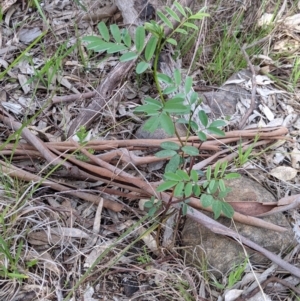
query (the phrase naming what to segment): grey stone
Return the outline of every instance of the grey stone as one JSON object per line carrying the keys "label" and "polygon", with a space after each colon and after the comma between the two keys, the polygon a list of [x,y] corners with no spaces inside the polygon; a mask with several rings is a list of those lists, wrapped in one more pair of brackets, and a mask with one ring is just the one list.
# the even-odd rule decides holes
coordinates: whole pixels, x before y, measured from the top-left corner
{"label": "grey stone", "polygon": [[[209,269],[217,277],[225,274],[236,265],[240,264],[245,260],[245,255],[242,246],[234,240],[224,236],[215,234],[208,229],[192,220],[187,218],[182,234],[182,241],[185,248],[186,261],[202,269]],[[236,231],[241,235],[251,240],[257,244],[276,254],[285,250],[294,243],[294,236],[291,227],[283,213],[278,213],[261,219],[289,229],[283,233],[247,225],[237,222],[233,223],[230,219],[223,217],[219,218],[218,222]],[[225,184],[233,189],[226,198],[226,201],[256,201],[267,202],[276,201],[272,194],[255,181],[246,177],[242,177],[239,179],[231,180]],[[257,252],[245,247],[249,256],[252,264],[264,264],[269,261],[264,256]],[[203,212],[209,216],[213,217],[211,213]]]}
{"label": "grey stone", "polygon": [[[251,91],[247,90],[241,85],[237,83],[233,83],[229,84],[224,83],[217,91],[207,92],[203,93],[204,98],[204,102],[209,106],[211,110],[211,114],[213,118],[217,118],[225,116],[233,116],[236,112],[236,106],[240,99],[251,99]],[[243,80],[246,82],[251,79],[252,75],[249,70],[244,69],[232,75],[227,81],[228,82],[239,80]]]}
{"label": "grey stone", "polygon": [[[156,129],[153,133],[151,133],[143,129],[144,124],[145,122],[140,126],[135,134],[136,138],[141,139],[161,139],[170,138],[173,137],[169,135],[161,128]],[[160,162],[156,162],[148,164],[148,171],[150,172],[155,171],[160,169],[164,166],[165,162],[163,161],[158,161]],[[186,127],[182,124],[175,124],[178,133],[181,137],[185,137],[187,133],[187,131]]]}
{"label": "grey stone", "polygon": [[[171,138],[172,136],[166,133],[162,128],[160,128],[156,129],[153,133],[151,133],[143,129],[145,122],[138,128],[138,129],[135,134],[136,138],[141,139],[160,139]],[[181,137],[185,137],[187,133],[186,127],[182,124],[175,124],[176,128],[178,132]],[[175,135],[173,136],[174,138],[175,136]]]}

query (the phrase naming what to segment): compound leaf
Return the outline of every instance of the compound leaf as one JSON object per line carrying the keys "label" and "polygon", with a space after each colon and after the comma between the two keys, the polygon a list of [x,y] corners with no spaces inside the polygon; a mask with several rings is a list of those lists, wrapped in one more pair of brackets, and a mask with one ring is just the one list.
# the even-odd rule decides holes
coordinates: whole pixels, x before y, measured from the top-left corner
{"label": "compound leaf", "polygon": [[162,12],[158,11],[157,10],[157,14],[162,21],[170,28],[173,29],[173,24],[171,22]]}
{"label": "compound leaf", "polygon": [[127,47],[126,46],[121,44],[120,45],[116,45],[116,44],[114,45],[108,49],[107,48],[107,53],[110,54],[122,51],[127,49]]}
{"label": "compound leaf", "polygon": [[109,31],[105,23],[103,21],[98,24],[98,28],[99,32],[105,41],[108,42],[110,38]]}
{"label": "compound leaf", "polygon": [[197,133],[198,136],[201,141],[206,141],[207,139],[207,137],[205,133],[201,131]]}
{"label": "compound leaf", "polygon": [[160,121],[158,117],[157,119],[157,116],[153,116],[149,118],[145,123],[143,127],[143,129],[151,133],[153,133],[159,126]]}
{"label": "compound leaf", "polygon": [[184,187],[184,182],[179,182],[175,187],[174,192],[174,196],[177,197],[181,197],[183,193]]}
{"label": "compound leaf", "polygon": [[162,73],[158,73],[157,76],[159,80],[168,84],[173,84],[173,82],[172,78],[167,75]]}
{"label": "compound leaf", "polygon": [[174,135],[175,131],[174,123],[173,122],[171,118],[171,117],[166,114],[161,114],[160,118],[160,122],[161,126],[167,134],[172,135]]}
{"label": "compound leaf", "polygon": [[174,172],[179,168],[181,160],[181,158],[179,154],[175,154],[177,155],[172,156],[168,163],[167,164],[165,170],[165,172]]}
{"label": "compound leaf", "polygon": [[120,44],[121,42],[121,33],[119,28],[116,24],[112,24],[111,26],[110,24],[110,30],[115,41]]}
{"label": "compound leaf", "polygon": [[200,29],[194,24],[189,22],[186,22],[182,25],[184,26],[195,29],[196,30]]}
{"label": "compound leaf", "polygon": [[170,15],[174,18],[172,19],[174,19],[179,22],[180,22],[180,18],[179,17],[173,10],[168,7],[165,8],[166,10],[169,14]]}
{"label": "compound leaf", "polygon": [[208,126],[213,127],[221,127],[226,125],[226,122],[222,120],[216,120],[214,121]]}
{"label": "compound leaf", "polygon": [[173,45],[177,46],[177,41],[175,39],[171,38],[167,38],[166,42],[167,42]]}
{"label": "compound leaf", "polygon": [[150,64],[142,61],[143,62],[139,62],[136,68],[136,72],[137,74],[141,74],[147,70],[150,66]]}
{"label": "compound leaf", "polygon": [[134,52],[127,52],[129,53],[125,53],[120,57],[120,61],[123,62],[124,62],[136,59],[138,56],[138,54]]}
{"label": "compound leaf", "polygon": [[181,5],[181,4],[176,1],[174,2],[174,6],[176,6],[176,7],[181,14],[186,17],[187,15],[184,9]]}
{"label": "compound leaf", "polygon": [[167,149],[170,150],[179,150],[180,148],[178,144],[174,142],[164,141],[166,142],[162,142],[160,145],[160,147],[167,150]]}
{"label": "compound leaf", "polygon": [[185,187],[184,189],[184,193],[185,197],[188,197],[192,195],[193,191],[193,184],[190,182],[188,182]]}
{"label": "compound leaf", "polygon": [[184,146],[183,148],[182,146],[182,151],[187,154],[191,156],[195,156],[199,155],[199,151],[198,148],[197,148],[193,146]]}
{"label": "compound leaf", "polygon": [[157,41],[158,41],[157,37],[153,36],[149,39],[149,41],[146,46],[145,53],[145,57],[146,61],[150,61],[153,56],[154,53],[157,45]]}
{"label": "compound leaf", "polygon": [[222,202],[222,211],[226,217],[231,218],[232,218],[234,214],[234,210],[232,206],[229,204],[225,202]]}
{"label": "compound leaf", "polygon": [[139,53],[141,53],[144,47],[145,37],[145,28],[142,26],[138,26],[140,27],[137,27],[135,35],[135,45],[138,52]]}
{"label": "compound leaf", "polygon": [[214,218],[217,219],[218,219],[222,211],[222,206],[223,208],[222,203],[224,203],[218,200],[214,200],[212,204],[212,209],[214,213]]}
{"label": "compound leaf", "polygon": [[207,127],[208,123],[208,118],[206,113],[204,112],[206,111],[201,110],[198,112],[198,116],[201,122],[204,127]]}
{"label": "compound leaf", "polygon": [[188,76],[186,77],[185,86],[185,94],[188,94],[190,91],[192,87],[193,82],[192,77]]}
{"label": "compound leaf", "polygon": [[171,157],[177,154],[174,150],[162,150],[160,151],[159,151],[156,153],[155,154],[156,157],[162,158]]}
{"label": "compound leaf", "polygon": [[225,136],[225,135],[224,131],[221,130],[215,127],[213,127],[209,126],[207,129],[210,133],[215,134],[221,136]]}
{"label": "compound leaf", "polygon": [[163,183],[158,186],[156,190],[158,191],[156,192],[161,192],[169,189],[175,186],[175,184],[176,186],[178,182],[174,181],[167,181]]}
{"label": "compound leaf", "polygon": [[211,195],[203,194],[202,194],[200,198],[201,202],[203,207],[206,208],[212,205],[213,201],[213,197]]}

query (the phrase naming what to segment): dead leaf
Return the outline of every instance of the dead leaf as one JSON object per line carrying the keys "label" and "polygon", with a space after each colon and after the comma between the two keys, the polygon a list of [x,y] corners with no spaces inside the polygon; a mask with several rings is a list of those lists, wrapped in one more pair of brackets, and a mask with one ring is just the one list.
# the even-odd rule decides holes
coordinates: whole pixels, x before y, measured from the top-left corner
{"label": "dead leaf", "polygon": [[262,104],[260,105],[259,106],[260,110],[262,111],[269,121],[272,121],[274,119],[274,115],[273,113],[266,105]]}
{"label": "dead leaf", "polygon": [[97,301],[100,299],[95,299],[93,298],[94,292],[94,288],[91,286],[90,286],[86,289],[85,290],[83,294],[83,300],[86,301]]}
{"label": "dead leaf", "polygon": [[144,227],[139,227],[137,231],[139,235],[143,235],[142,238],[142,239],[147,246],[152,252],[157,253],[158,249],[157,242],[156,244],[156,239],[153,237],[151,233],[148,233],[146,228]]}
{"label": "dead leaf", "polygon": [[225,294],[225,301],[233,301],[237,299],[243,292],[243,290],[233,289],[228,291]]}
{"label": "dead leaf", "polygon": [[17,115],[19,115],[19,114],[23,113],[23,109],[21,105],[13,103],[7,102],[1,102],[2,105],[6,110],[11,112]]}
{"label": "dead leaf", "polygon": [[3,2],[2,0],[1,9],[2,13],[5,13],[13,4],[17,2],[17,0],[4,0]]}
{"label": "dead leaf", "polygon": [[277,202],[271,202],[265,203],[253,201],[239,201],[235,202],[228,202],[234,209],[237,212],[250,216],[257,216],[264,213],[268,212],[274,208],[278,206]]}
{"label": "dead leaf", "polygon": [[37,27],[33,28],[24,28],[20,30],[18,34],[19,40],[25,44],[28,44],[35,40],[36,38],[42,34],[42,31]]}
{"label": "dead leaf", "polygon": [[293,168],[298,169],[300,168],[300,150],[297,148],[295,146],[291,153],[291,164]]}
{"label": "dead leaf", "polygon": [[61,228],[53,228],[51,229],[51,233],[58,235],[62,237],[65,236],[63,237],[81,238],[85,238],[85,239],[89,238],[89,234],[88,234],[82,230],[75,228],[59,227]]}
{"label": "dead leaf", "polygon": [[278,179],[283,181],[287,181],[291,180],[295,178],[297,174],[297,170],[291,167],[285,166],[281,166],[277,167],[272,170],[271,170],[270,174]]}
{"label": "dead leaf", "polygon": [[258,27],[260,27],[271,24],[273,22],[274,16],[273,14],[269,13],[264,13],[258,21],[257,24]]}
{"label": "dead leaf", "polygon": [[61,76],[57,74],[57,81],[63,86],[64,86],[73,92],[77,94],[81,94],[80,93],[69,81],[66,77]]}
{"label": "dead leaf", "polygon": [[49,235],[46,233],[47,232],[42,230],[40,231],[32,232],[28,234],[28,242],[34,245],[40,245],[51,244],[55,245],[59,243],[61,240],[61,238],[57,235]]}
{"label": "dead leaf", "polygon": [[23,90],[25,95],[29,93],[30,91],[30,86],[29,86],[27,77],[24,75],[19,73],[18,75],[18,79]]}
{"label": "dead leaf", "polygon": [[55,262],[52,258],[50,254],[46,251],[39,255],[39,258],[43,260],[44,264],[44,267],[49,270],[57,274],[58,275],[60,275],[60,270],[56,263]]}

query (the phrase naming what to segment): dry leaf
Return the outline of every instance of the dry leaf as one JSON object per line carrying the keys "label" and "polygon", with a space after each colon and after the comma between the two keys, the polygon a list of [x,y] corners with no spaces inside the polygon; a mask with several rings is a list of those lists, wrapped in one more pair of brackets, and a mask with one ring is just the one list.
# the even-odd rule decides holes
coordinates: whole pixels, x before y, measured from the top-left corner
{"label": "dry leaf", "polygon": [[85,290],[83,294],[83,300],[86,301],[97,301],[100,299],[95,299],[93,298],[94,292],[94,288],[91,286],[90,286],[86,289]]}
{"label": "dry leaf", "polygon": [[81,94],[80,93],[73,85],[74,84],[71,84],[67,78],[59,75],[58,73],[57,75],[57,80],[60,84],[64,86],[73,92],[77,94]]}
{"label": "dry leaf", "polygon": [[298,169],[300,168],[300,151],[299,149],[295,147],[292,151],[291,154],[291,163],[293,168]]}
{"label": "dry leaf", "polygon": [[11,112],[17,115],[18,115],[24,112],[22,106],[18,104],[7,102],[1,102],[1,104],[6,110]]}
{"label": "dry leaf", "polygon": [[158,248],[157,246],[156,239],[150,234],[152,233],[147,233],[147,229],[144,227],[139,227],[137,231],[139,235],[143,235],[142,238],[142,239],[147,246],[152,252],[157,253]]}
{"label": "dry leaf", "polygon": [[40,245],[51,244],[55,245],[59,243],[61,240],[62,239],[58,236],[54,234],[55,235],[48,235],[45,231],[41,230],[43,231],[38,231],[29,233],[28,236],[28,242],[34,245]]}
{"label": "dry leaf", "polygon": [[[102,244],[100,245],[96,245],[90,253],[86,258],[85,260],[84,267],[87,268],[91,267],[99,256],[108,248],[109,248],[113,245],[114,241],[115,240],[110,240],[108,241],[102,242]],[[106,259],[107,257],[109,255],[106,255]]]}
{"label": "dry leaf", "polygon": [[50,270],[58,275],[60,275],[60,270],[55,262],[52,258],[50,254],[47,251],[40,254],[40,258],[43,259],[44,265],[46,269]]}
{"label": "dry leaf", "polygon": [[19,73],[18,75],[18,79],[23,90],[25,95],[29,93],[30,91],[30,86],[29,86],[27,77],[24,75]]}
{"label": "dry leaf", "polygon": [[285,166],[281,166],[277,167],[272,170],[271,170],[270,174],[278,179],[283,181],[287,181],[291,180],[296,177],[297,173],[297,170],[291,167]]}
{"label": "dry leaf", "polygon": [[274,118],[274,114],[272,112],[266,105],[262,104],[260,105],[259,106],[260,110],[262,111],[269,121],[272,121]]}
{"label": "dry leaf", "polygon": [[51,233],[53,233],[62,237],[62,236],[76,238],[85,238],[85,239],[89,238],[90,235],[86,233],[82,230],[75,228],[59,227],[61,228],[53,228],[51,229]]}
{"label": "dry leaf", "polygon": [[263,293],[263,295],[260,291],[259,293],[252,297],[246,300],[251,301],[272,301],[272,299],[267,295]]}
{"label": "dry leaf", "polygon": [[283,123],[283,118],[276,118],[272,120],[266,125],[269,127],[278,127],[282,125]]}
{"label": "dry leaf", "polygon": [[0,6],[1,8],[1,12],[4,13],[15,3],[18,1],[16,0],[5,0],[3,1],[2,2]]}
{"label": "dry leaf", "polygon": [[19,40],[25,44],[28,44],[35,40],[36,38],[42,34],[42,31],[37,27],[33,28],[21,29],[18,34],[19,38]]}
{"label": "dry leaf", "polygon": [[243,292],[243,290],[233,289],[231,290],[230,290],[226,292],[224,300],[227,301],[233,301],[237,299]]}
{"label": "dry leaf", "polygon": [[296,113],[291,113],[293,114],[289,114],[288,117],[287,115],[283,122],[282,126],[287,127],[293,126],[293,125],[297,119],[298,118],[298,114]]}
{"label": "dry leaf", "polygon": [[271,80],[268,76],[262,75],[257,75],[256,77],[256,81],[257,85],[266,85],[274,83],[275,82]]}
{"label": "dry leaf", "polygon": [[270,13],[264,13],[258,21],[257,24],[258,27],[260,27],[271,24],[273,21],[274,15]]}

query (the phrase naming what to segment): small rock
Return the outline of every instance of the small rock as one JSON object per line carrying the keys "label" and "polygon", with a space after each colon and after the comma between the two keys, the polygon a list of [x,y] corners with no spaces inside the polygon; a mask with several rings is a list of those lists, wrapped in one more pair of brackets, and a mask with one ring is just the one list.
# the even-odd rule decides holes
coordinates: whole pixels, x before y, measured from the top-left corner
{"label": "small rock", "polygon": [[122,282],[124,288],[124,292],[127,298],[128,297],[132,297],[134,293],[138,291],[139,289],[139,285],[136,279],[129,279],[125,278]]}
{"label": "small rock", "polygon": [[[156,129],[153,133],[151,133],[143,129],[143,128],[145,121],[139,128],[135,134],[136,138],[141,139],[162,139],[169,138],[173,137],[168,134],[161,128]],[[156,162],[148,164],[148,171],[150,172],[155,171],[160,169],[164,166],[165,162],[163,161],[158,161],[160,162]],[[178,124],[176,123],[175,125],[177,130],[180,137],[185,137],[187,133],[187,131],[186,127],[182,124]],[[176,137],[175,134],[174,137]]]}
{"label": "small rock", "polygon": [[203,93],[204,99],[204,103],[208,104],[211,110],[211,115],[215,118],[234,115],[236,112],[236,106],[240,99],[251,99],[251,92],[243,87],[243,79],[245,83],[253,76],[249,70],[244,69],[233,75],[222,85],[218,91],[210,92]]}
{"label": "small rock", "polygon": [[[187,218],[182,234],[182,242],[185,247],[185,252],[187,261],[201,269],[204,267],[210,270],[216,277],[224,275],[237,264],[241,264],[245,258],[244,251],[240,244],[234,240],[221,235],[215,234],[208,229],[192,220]],[[266,217],[261,218],[264,220],[289,229],[289,230],[283,233],[243,224],[236,222],[233,224],[230,219],[223,217],[219,218],[218,222],[230,228],[259,245],[276,254],[281,252],[291,245],[294,240],[293,233],[291,227],[283,213],[279,213]],[[272,202],[276,201],[272,194],[255,181],[244,176],[239,179],[232,180],[226,183],[227,186],[233,189],[224,200],[228,201],[239,201],[255,200],[263,202]],[[253,264],[265,264],[268,260],[264,255],[245,247],[252,263]],[[208,216],[213,217],[211,213],[203,212]],[[249,195],[253,197],[244,197]]]}
{"label": "small rock", "polygon": [[[172,136],[168,134],[161,128],[156,129],[153,133],[151,133],[143,129],[145,122],[138,128],[138,129],[135,134],[136,138],[141,139],[163,139],[167,138],[176,137],[175,135],[173,136]],[[187,131],[184,125],[182,124],[176,123],[175,125],[178,132],[181,137],[185,137],[187,133]]]}

